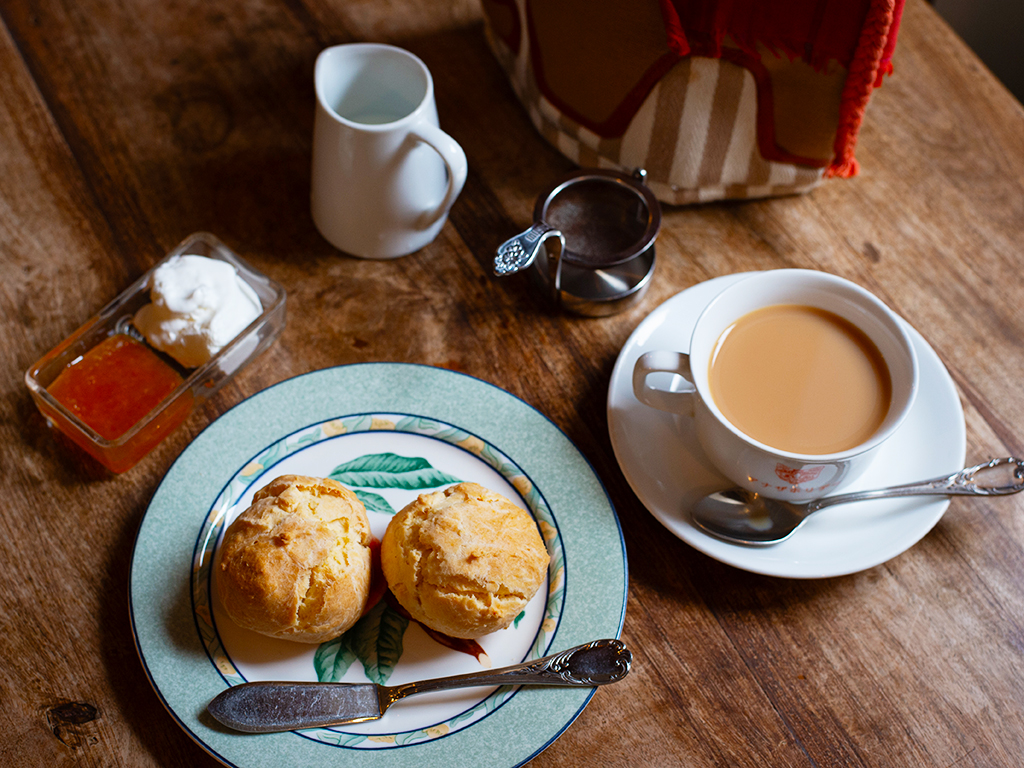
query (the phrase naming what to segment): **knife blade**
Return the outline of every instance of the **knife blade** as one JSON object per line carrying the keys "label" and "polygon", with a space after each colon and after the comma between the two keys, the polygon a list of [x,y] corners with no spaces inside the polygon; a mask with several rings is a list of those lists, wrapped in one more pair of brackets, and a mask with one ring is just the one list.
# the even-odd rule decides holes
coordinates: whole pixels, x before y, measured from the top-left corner
{"label": "knife blade", "polygon": [[354,723],[377,719],[383,715],[377,684],[265,682],[252,682],[231,687],[214,698],[207,707],[210,714],[223,724],[240,731],[251,733],[267,733]]}
{"label": "knife blade", "polygon": [[216,696],[208,705],[207,710],[216,720],[235,730],[250,733],[268,733],[364,722],[380,718],[391,704],[408,695],[465,687],[510,685],[591,686],[603,685],[621,680],[630,670],[632,654],[618,639],[593,641],[537,660],[499,669],[390,686],[367,683],[249,682],[230,687]]}

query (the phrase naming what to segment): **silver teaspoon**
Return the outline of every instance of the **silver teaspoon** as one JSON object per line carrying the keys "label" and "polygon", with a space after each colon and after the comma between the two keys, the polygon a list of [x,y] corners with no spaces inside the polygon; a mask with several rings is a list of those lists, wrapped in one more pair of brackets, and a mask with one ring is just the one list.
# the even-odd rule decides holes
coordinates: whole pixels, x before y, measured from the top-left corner
{"label": "silver teaspoon", "polygon": [[266,682],[245,683],[228,688],[213,699],[206,707],[212,716],[229,728],[250,733],[269,733],[361,722],[380,718],[391,704],[409,695],[467,687],[505,685],[595,686],[616,682],[628,675],[633,655],[619,640],[607,639],[588,643],[533,661],[499,669],[391,686],[373,684]]}
{"label": "silver teaspoon", "polygon": [[961,470],[951,475],[916,483],[826,497],[802,504],[769,499],[739,487],[713,493],[700,500],[691,511],[692,522],[702,531],[729,542],[752,546],[774,545],[788,539],[814,513],[833,505],[859,501],[918,495],[937,495],[998,496],[1016,493],[1024,489],[1024,460],[1010,457],[997,459]]}

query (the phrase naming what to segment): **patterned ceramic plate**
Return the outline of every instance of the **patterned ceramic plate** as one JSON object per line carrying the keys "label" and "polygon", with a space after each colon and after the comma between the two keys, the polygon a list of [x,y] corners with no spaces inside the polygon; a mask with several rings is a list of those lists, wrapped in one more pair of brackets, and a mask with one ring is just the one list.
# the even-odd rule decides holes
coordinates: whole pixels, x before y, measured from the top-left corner
{"label": "patterned ceramic plate", "polygon": [[[236,734],[219,727],[204,710],[207,702],[228,685],[267,679],[397,683],[518,663],[595,639],[618,636],[625,613],[626,561],[619,522],[600,482],[575,446],[541,414],[502,390],[467,376],[429,367],[380,363],[329,369],[283,382],[241,403],[210,426],[182,454],[159,487],[140,527],[131,565],[130,608],[139,654],[158,696],[187,733],[224,764],[249,768],[280,765],[411,766],[433,765],[516,766],[527,762],[560,735],[588,702],[593,689],[480,688],[414,697],[396,705],[373,723],[259,736]],[[395,512],[418,495],[464,480],[477,482],[512,499],[534,515],[552,558],[546,583],[510,628],[465,645],[432,635],[383,600],[342,637],[315,647],[275,640],[239,628],[224,615],[212,587],[212,563],[224,527],[251,502],[252,494],[275,476],[293,473],[336,478],[363,498],[377,539]]]}

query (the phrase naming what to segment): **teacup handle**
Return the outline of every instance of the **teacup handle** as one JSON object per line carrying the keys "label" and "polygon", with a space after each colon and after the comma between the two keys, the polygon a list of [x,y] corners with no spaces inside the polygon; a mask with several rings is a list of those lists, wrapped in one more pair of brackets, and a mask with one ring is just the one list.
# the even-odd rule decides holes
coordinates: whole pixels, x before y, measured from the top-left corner
{"label": "teacup handle", "polygon": [[462,190],[468,174],[468,165],[465,153],[459,144],[450,136],[438,128],[428,123],[421,123],[410,130],[410,136],[428,145],[440,155],[448,171],[448,187],[444,198],[436,209],[423,212],[418,218],[417,223],[421,230],[431,226],[447,213]]}
{"label": "teacup handle", "polygon": [[[651,351],[642,355],[635,363],[632,382],[634,394],[639,401],[651,407],[672,413],[693,414],[693,396],[697,393],[693,383],[688,354],[668,351]],[[672,391],[650,387],[647,382],[648,376],[653,373],[667,373],[679,375],[685,381],[687,388],[677,391]]]}

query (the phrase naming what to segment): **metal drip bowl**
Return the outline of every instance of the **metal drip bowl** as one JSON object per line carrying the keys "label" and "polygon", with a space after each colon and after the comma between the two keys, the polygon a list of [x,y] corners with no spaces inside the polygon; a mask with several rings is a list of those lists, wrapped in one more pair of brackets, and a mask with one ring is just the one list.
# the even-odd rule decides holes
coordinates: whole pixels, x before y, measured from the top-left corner
{"label": "metal drip bowl", "polygon": [[600,169],[584,169],[553,185],[540,194],[535,206],[533,226],[499,246],[495,259],[495,275],[502,276],[528,269],[535,284],[559,306],[574,313],[586,316],[606,316],[619,312],[640,301],[649,286],[655,265],[654,242],[660,227],[661,213],[658,201],[643,182],[646,174],[640,169],[631,175]]}

